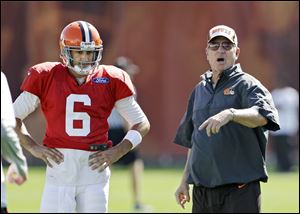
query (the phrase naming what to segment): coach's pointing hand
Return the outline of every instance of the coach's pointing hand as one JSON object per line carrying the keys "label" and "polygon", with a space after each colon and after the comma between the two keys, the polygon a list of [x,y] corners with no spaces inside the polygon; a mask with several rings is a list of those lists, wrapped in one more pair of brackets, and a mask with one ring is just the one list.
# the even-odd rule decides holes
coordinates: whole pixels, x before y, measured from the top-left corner
{"label": "coach's pointing hand", "polygon": [[213,134],[217,134],[222,126],[223,126],[232,120],[233,120],[233,114],[229,109],[222,111],[219,113],[209,118],[200,125],[198,129],[201,130],[205,128],[208,136],[209,137]]}

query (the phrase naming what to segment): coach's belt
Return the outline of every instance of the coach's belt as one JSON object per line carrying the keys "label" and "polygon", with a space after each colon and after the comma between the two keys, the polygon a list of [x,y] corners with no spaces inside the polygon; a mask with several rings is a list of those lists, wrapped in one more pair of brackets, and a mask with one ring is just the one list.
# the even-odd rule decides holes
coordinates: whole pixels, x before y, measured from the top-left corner
{"label": "coach's belt", "polygon": [[112,147],[112,141],[110,140],[105,143],[99,144],[93,144],[89,145],[89,149],[92,151],[104,151]]}

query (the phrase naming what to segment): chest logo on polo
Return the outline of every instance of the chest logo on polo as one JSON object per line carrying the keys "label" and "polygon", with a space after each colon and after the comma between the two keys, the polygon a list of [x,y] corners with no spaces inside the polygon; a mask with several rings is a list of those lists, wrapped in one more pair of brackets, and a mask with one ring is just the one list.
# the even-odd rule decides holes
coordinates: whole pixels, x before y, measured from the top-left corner
{"label": "chest logo on polo", "polygon": [[97,84],[108,84],[110,81],[110,79],[106,77],[96,77],[92,79],[92,83],[93,82]]}
{"label": "chest logo on polo", "polygon": [[231,88],[225,88],[224,91],[224,95],[227,95],[225,96],[230,95],[234,95],[235,93],[233,89]]}

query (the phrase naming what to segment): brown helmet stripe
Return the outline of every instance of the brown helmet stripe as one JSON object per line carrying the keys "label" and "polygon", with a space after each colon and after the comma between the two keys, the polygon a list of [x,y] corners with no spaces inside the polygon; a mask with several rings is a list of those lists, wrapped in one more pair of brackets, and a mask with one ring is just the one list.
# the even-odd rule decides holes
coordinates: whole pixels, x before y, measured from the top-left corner
{"label": "brown helmet stripe", "polygon": [[78,22],[81,30],[82,36],[82,41],[85,42],[91,42],[92,38],[91,37],[91,31],[89,27],[88,26],[87,22],[81,21]]}

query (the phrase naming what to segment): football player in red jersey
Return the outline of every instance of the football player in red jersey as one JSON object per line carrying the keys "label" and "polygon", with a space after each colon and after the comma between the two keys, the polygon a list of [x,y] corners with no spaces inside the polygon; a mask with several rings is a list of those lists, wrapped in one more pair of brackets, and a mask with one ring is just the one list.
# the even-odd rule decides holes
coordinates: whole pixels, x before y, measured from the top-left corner
{"label": "football player in red jersey", "polygon": [[[60,37],[60,50],[63,63],[55,62],[47,62],[36,65],[29,69],[28,74],[21,87],[22,92],[13,104],[17,120],[17,129],[24,147],[34,156],[43,160],[47,165],[45,186],[41,203],[40,212],[107,212],[110,171],[109,166],[115,162],[141,142],[143,137],[148,133],[150,126],[148,119],[134,98],[134,89],[130,78],[126,72],[116,67],[100,64],[103,48],[102,41],[96,28],[88,22],[82,21],[75,21],[66,26],[63,30]],[[43,145],[36,143],[22,125],[22,120],[36,109],[40,105],[45,117],[47,124]],[[107,119],[114,106],[131,126],[121,143],[111,148],[111,144],[108,138],[108,126]]]}

